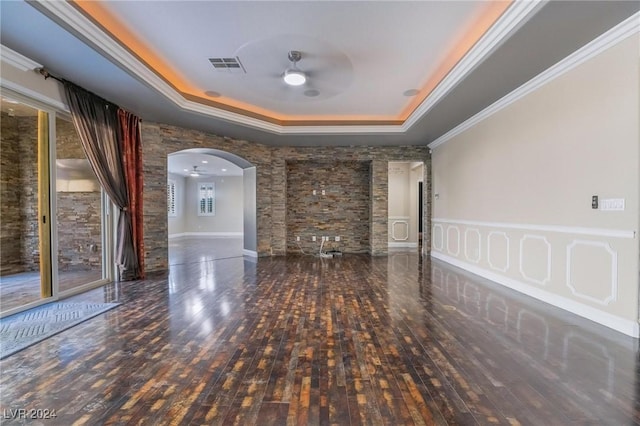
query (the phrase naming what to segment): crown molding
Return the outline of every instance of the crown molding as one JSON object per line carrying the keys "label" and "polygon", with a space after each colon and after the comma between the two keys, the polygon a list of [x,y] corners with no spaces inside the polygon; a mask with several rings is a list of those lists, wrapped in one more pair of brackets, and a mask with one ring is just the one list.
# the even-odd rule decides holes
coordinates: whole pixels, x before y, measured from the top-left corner
{"label": "crown molding", "polygon": [[5,46],[0,44],[0,56],[2,61],[22,71],[32,71],[38,68],[42,67],[42,65],[20,54]]}
{"label": "crown molding", "polygon": [[69,29],[136,78],[140,79],[182,109],[214,117],[231,122],[277,134],[350,134],[387,133],[391,134],[404,133],[467,75],[474,67],[488,56],[499,44],[507,36],[545,4],[547,0],[523,1],[515,1],[489,30],[464,57],[418,108],[400,125],[387,125],[283,126],[238,113],[198,103],[187,99],[140,60],[69,3],[65,1],[55,2],[40,0],[35,0],[30,3],[63,26]]}
{"label": "crown molding", "polygon": [[403,125],[405,132],[413,125],[466,77],[475,67],[486,59],[503,41],[543,7],[548,0],[533,0],[531,1],[515,1],[479,40],[473,47],[456,65],[408,118]]}
{"label": "crown molding", "polygon": [[640,12],[638,12],[616,26],[549,68],[497,101],[443,135],[428,145],[429,148],[433,149],[443,144],[516,101],[533,92],[544,85],[596,56],[629,37],[640,32]]}

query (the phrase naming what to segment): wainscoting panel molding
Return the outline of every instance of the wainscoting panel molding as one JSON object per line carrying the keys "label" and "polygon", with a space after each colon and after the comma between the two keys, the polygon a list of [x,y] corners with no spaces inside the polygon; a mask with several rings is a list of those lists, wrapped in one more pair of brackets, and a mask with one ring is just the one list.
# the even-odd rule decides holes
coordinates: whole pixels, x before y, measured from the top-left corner
{"label": "wainscoting panel molding", "polygon": [[[635,300],[636,289],[621,287],[620,282],[635,273],[633,260],[629,254],[630,248],[637,243],[635,231],[610,229],[524,224],[469,221],[437,218],[432,220],[433,240],[431,256],[447,262],[510,288],[584,317],[633,337],[640,337],[640,328],[637,319],[633,318],[631,300]],[[459,285],[445,277],[447,295],[453,295]],[[470,304],[474,302],[472,289],[464,289]],[[502,324],[502,318],[491,318],[498,325]],[[527,317],[526,322],[536,322],[533,318]]]}
{"label": "wainscoting panel molding", "polygon": [[[510,265],[510,261],[509,238],[505,232],[497,231],[491,231],[488,236],[487,248],[488,258],[488,263],[491,268],[498,271],[505,272],[509,269]],[[503,239],[505,247],[503,251],[504,255],[503,259],[494,256],[494,252],[492,250],[492,246],[493,242],[498,240]],[[494,243],[497,245],[498,243]]]}
{"label": "wainscoting panel molding", "polygon": [[[466,259],[472,262],[477,263],[481,260],[481,235],[479,230],[475,228],[466,228],[464,235],[464,251]],[[476,238],[476,240],[472,245],[473,239]],[[470,235],[475,235],[476,237],[470,237]]]}
{"label": "wainscoting panel molding", "polygon": [[[551,245],[547,239],[543,236],[526,234],[520,240],[519,263],[519,271],[523,278],[531,282],[545,286],[551,279]],[[535,248],[535,244],[544,244],[545,256],[540,256],[541,253],[527,253],[525,249],[527,247],[532,251],[532,243],[527,244],[528,239],[530,241],[534,241],[533,245]],[[546,271],[544,267],[540,268],[536,271],[535,268],[531,270],[525,271],[528,267],[532,259],[546,261]],[[541,278],[536,277],[537,273],[541,275]],[[536,240],[540,243],[535,243]]]}
{"label": "wainscoting panel molding", "polygon": [[[446,244],[448,253],[455,256],[458,256],[460,252],[460,231],[458,226],[452,225],[447,226],[447,234],[446,232],[447,237]],[[452,234],[455,234],[455,237],[452,237]],[[452,248],[453,245],[453,250]]]}
{"label": "wainscoting panel molding", "polygon": [[[603,242],[580,240],[574,240],[567,246],[566,267],[566,284],[574,296],[596,303],[606,306],[613,301],[617,300],[618,288],[618,259],[617,252],[607,243]],[[599,288],[606,289],[606,293],[603,298],[589,292],[587,283],[580,282],[578,278],[572,275],[572,269],[592,259],[580,259],[575,249],[580,246],[587,247],[595,247],[602,250],[602,259],[610,264],[610,270],[608,276],[611,279],[609,283],[602,282]]]}

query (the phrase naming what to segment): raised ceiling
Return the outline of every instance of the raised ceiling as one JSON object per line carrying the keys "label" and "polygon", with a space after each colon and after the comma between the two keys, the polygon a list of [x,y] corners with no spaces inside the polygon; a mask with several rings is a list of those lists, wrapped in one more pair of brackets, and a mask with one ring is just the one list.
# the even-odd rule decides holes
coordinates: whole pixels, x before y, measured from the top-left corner
{"label": "raised ceiling", "polygon": [[[165,1],[1,2],[1,43],[41,64],[55,74],[68,79],[128,109],[146,119],[269,144],[290,145],[427,144],[636,12],[639,2],[592,2],[476,1],[254,1]],[[280,78],[290,64],[286,54],[292,49],[303,53],[297,66],[309,76],[305,86],[289,87]],[[239,63],[237,68],[216,69],[209,59],[229,58]]]}

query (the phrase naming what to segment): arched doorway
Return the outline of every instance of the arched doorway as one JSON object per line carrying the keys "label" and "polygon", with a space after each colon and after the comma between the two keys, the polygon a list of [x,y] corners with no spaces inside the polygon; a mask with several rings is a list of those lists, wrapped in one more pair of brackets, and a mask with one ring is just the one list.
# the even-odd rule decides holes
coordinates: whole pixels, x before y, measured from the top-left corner
{"label": "arched doorway", "polygon": [[167,158],[167,218],[169,245],[169,264],[188,263],[195,260],[207,260],[243,256],[257,257],[256,194],[256,177],[255,168],[251,163],[236,155],[216,149],[199,148],[184,150],[169,154]]}

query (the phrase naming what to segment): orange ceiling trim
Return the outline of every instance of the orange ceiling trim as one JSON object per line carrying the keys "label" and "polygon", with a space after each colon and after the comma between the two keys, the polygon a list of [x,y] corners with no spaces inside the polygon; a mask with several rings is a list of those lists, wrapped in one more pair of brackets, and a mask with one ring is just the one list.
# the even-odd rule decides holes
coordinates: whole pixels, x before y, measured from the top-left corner
{"label": "orange ceiling trim", "polygon": [[469,26],[463,30],[460,35],[450,48],[443,50],[448,53],[440,62],[440,64],[436,70],[429,78],[418,94],[407,106],[399,116],[404,122],[432,92],[437,86],[453,69],[456,65],[473,47],[507,9],[512,4],[513,0],[505,0],[503,1],[490,1],[484,9],[480,11]]}
{"label": "orange ceiling trim", "polygon": [[419,94],[395,117],[340,116],[295,116],[283,115],[269,110],[228,98],[223,97],[212,100],[202,96],[199,89],[195,87],[149,47],[144,43],[99,2],[94,0],[68,0],[72,6],[104,31],[115,41],[144,64],[187,100],[283,126],[336,125],[402,125],[413,112],[428,96],[442,80],[508,8],[514,0],[491,1],[478,15],[448,51],[448,55],[441,61],[439,66],[420,90]]}
{"label": "orange ceiling trim", "polygon": [[99,1],[91,0],[69,0],[70,4],[105,32],[115,41],[144,64],[157,75],[161,78],[175,90],[179,92],[189,91],[189,85],[186,79],[181,76],[176,72],[157,55],[155,54],[107,10]]}

